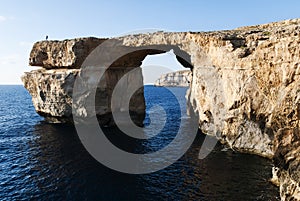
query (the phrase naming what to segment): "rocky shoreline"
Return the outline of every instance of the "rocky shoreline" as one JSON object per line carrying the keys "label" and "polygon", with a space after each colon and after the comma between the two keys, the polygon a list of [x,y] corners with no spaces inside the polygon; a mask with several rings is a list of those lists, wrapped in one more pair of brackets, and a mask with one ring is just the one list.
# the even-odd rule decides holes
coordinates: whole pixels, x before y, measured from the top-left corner
{"label": "rocky shoreline", "polygon": [[[227,144],[234,150],[256,154],[273,159],[277,170],[274,177],[279,183],[281,200],[300,200],[300,137],[299,133],[300,105],[300,19],[295,19],[261,25],[251,26],[226,31],[204,32],[189,32],[167,33],[161,32],[132,35],[112,39],[119,49],[129,48],[132,52],[123,56],[110,66],[105,78],[106,87],[102,88],[102,93],[98,93],[99,97],[99,104],[96,112],[103,120],[103,124],[108,124],[112,122],[110,115],[110,96],[113,88],[118,80],[133,67],[139,69],[142,61],[147,55],[166,52],[172,49],[177,56],[178,61],[188,68],[192,69],[192,79],[187,95],[189,113],[195,113],[199,118],[199,127],[203,133],[215,136],[222,142]],[[109,39],[82,38],[78,39],[59,41],[42,41],[35,43],[30,55],[30,65],[43,68],[25,74],[22,78],[25,86],[32,96],[34,106],[37,112],[49,119],[72,119],[71,111],[74,79],[81,75],[82,62],[94,48]],[[142,88],[136,95],[129,109],[137,114],[141,122],[146,108]],[[127,81],[142,83],[142,73],[135,78]],[[85,111],[84,115],[89,116],[89,110],[79,104],[80,111]],[[83,93],[82,96],[90,96]]]}
{"label": "rocky shoreline", "polygon": [[173,86],[180,87],[189,87],[192,79],[192,72],[189,70],[183,70],[179,71],[176,71],[161,75],[160,78],[155,81],[154,86],[158,86],[173,87]]}

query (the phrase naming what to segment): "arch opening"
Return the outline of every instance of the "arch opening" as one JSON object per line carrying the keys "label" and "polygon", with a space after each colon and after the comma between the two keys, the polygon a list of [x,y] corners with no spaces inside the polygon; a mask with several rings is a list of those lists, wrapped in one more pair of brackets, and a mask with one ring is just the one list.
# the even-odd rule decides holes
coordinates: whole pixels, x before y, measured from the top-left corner
{"label": "arch opening", "polygon": [[181,57],[174,54],[174,50],[173,49],[171,50],[163,53],[157,54],[147,55],[142,62],[142,65],[141,65],[143,77],[144,85],[153,85],[162,75],[167,74],[178,71],[189,71],[192,67],[190,64]]}
{"label": "arch opening", "polygon": [[[190,70],[193,68],[190,62],[190,55],[177,47],[169,46],[150,46],[145,49],[134,48],[126,54],[121,56],[111,64],[105,72],[105,75],[100,82],[102,87],[97,88],[96,99],[96,113],[104,113],[105,115],[99,116],[100,124],[103,125],[113,125],[115,124],[113,116],[111,114],[115,111],[123,112],[127,110],[130,114],[131,119],[137,126],[142,126],[147,113],[145,93],[144,85],[154,85],[157,80],[159,80],[162,75],[168,73],[173,73],[171,81],[172,84],[165,87],[189,87],[192,77]],[[112,95],[114,90],[121,80],[125,90],[125,88],[130,88],[132,85],[141,87],[130,97],[129,108],[128,106],[126,90],[119,97],[119,101],[112,103]],[[101,105],[108,105],[108,111],[101,111]],[[188,71],[190,72],[189,76],[183,73]],[[184,86],[180,85],[185,82],[186,82]],[[127,76],[130,75],[124,80],[123,78]],[[179,80],[178,85],[175,83]],[[189,89],[185,92],[188,93]]]}

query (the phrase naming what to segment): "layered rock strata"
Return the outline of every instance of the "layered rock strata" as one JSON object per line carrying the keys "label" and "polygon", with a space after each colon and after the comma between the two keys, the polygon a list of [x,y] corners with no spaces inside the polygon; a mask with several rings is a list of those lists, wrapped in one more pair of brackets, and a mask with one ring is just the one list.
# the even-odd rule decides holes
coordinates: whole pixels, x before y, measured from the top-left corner
{"label": "layered rock strata", "polygon": [[[111,67],[106,69],[104,75],[95,86],[97,86],[95,99],[95,103],[91,104],[91,108],[86,106],[85,100],[94,95],[92,91],[86,88],[98,79],[91,73],[87,79],[82,70],[84,68],[83,64],[88,55],[99,45],[107,39],[87,38],[76,38],[78,39],[59,41],[42,41],[35,43],[30,54],[29,64],[33,66],[43,67],[26,73],[21,77],[25,87],[28,90],[32,97],[33,104],[37,112],[49,122],[73,122],[72,105],[76,107],[75,111],[85,118],[92,118],[95,113],[100,125],[113,125],[114,121],[112,115],[111,99],[114,87],[120,80],[123,76],[134,69],[134,76],[129,76],[127,80],[123,80],[123,85],[127,86],[130,84],[142,86],[143,82],[142,73],[140,66],[141,62],[130,61],[126,60],[126,66],[122,66],[117,63],[112,64]],[[142,125],[145,114],[145,103],[144,99],[143,88],[140,88],[131,99],[129,106],[125,106],[130,114],[134,122],[138,125]],[[74,84],[76,79],[80,80],[82,89],[76,91],[76,97],[85,97],[73,104],[73,96]],[[126,96],[119,96],[121,102]],[[124,108],[123,106],[119,106],[116,110]]]}
{"label": "layered rock strata", "polygon": [[189,87],[190,83],[192,79],[192,74],[190,70],[183,70],[179,71],[176,71],[161,75],[160,78],[155,81],[154,85],[157,86],[164,86],[169,87],[167,86],[173,87],[171,86],[182,87]]}
{"label": "layered rock strata", "polygon": [[[258,154],[273,159],[278,169],[277,174],[280,187],[280,193],[282,200],[300,200],[300,164],[299,147],[300,76],[300,20],[296,19],[262,25],[244,27],[229,31],[165,33],[161,32],[132,35],[109,39],[112,43],[106,47],[111,50],[117,44],[116,53],[121,52],[125,49],[130,50],[126,55],[121,55],[114,65],[125,68],[133,63],[137,68],[146,55],[165,52],[173,49],[179,62],[192,69],[192,81],[187,95],[189,112],[196,113],[199,117],[199,128],[206,134],[216,136],[221,142],[226,143],[234,150]],[[84,57],[97,45],[104,43],[105,39],[96,39],[78,39],[63,41],[44,41],[35,43],[30,56],[30,65],[41,66],[45,69],[30,72],[24,75],[23,79],[25,86],[32,95],[35,108],[41,115],[53,117],[70,117],[72,82],[70,77],[80,74],[79,69]],[[138,103],[134,105],[139,114],[145,108],[141,91]],[[109,103],[104,101],[102,107],[105,115],[109,110]],[[111,78],[108,76],[106,80],[108,84]]]}

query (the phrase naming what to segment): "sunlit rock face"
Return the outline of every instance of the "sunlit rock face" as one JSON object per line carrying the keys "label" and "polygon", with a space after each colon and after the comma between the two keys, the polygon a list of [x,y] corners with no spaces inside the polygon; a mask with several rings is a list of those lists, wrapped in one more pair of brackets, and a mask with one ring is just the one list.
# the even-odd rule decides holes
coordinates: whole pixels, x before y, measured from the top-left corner
{"label": "sunlit rock face", "polygon": [[90,37],[88,38],[80,38],[68,40],[60,41],[40,41],[35,43],[30,54],[29,65],[34,66],[40,66],[47,69],[61,68],[63,69],[67,68],[74,69],[79,69],[86,58],[91,52],[95,48],[107,39],[101,39]]}
{"label": "sunlit rock face", "polygon": [[[222,142],[227,144],[235,150],[257,154],[274,159],[275,165],[279,168],[277,172],[282,200],[300,200],[299,176],[300,158],[299,134],[298,129],[300,114],[300,20],[296,19],[262,25],[244,27],[227,31],[203,32],[183,32],[169,33],[161,32],[131,35],[110,39],[113,45],[106,47],[111,50],[117,44],[115,54],[119,54],[123,49],[130,50],[128,54],[122,55],[112,66],[125,69],[129,67],[139,67],[145,56],[169,51],[173,49],[179,62],[184,66],[192,69],[192,79],[187,94],[188,112],[199,116],[199,127],[204,133],[215,136]],[[43,69],[26,73],[23,77],[23,82],[33,98],[33,102],[37,112],[47,117],[71,118],[72,92],[72,76],[77,77],[81,72],[80,67],[84,59],[96,46],[105,44],[106,39],[85,38],[60,41],[42,41],[35,44],[30,55],[30,65],[43,67]],[[100,102],[98,115],[104,122],[109,121],[110,95],[109,90],[104,87]],[[142,115],[145,107],[142,89],[132,103],[132,110]],[[122,77],[125,72],[115,71],[105,77],[105,82],[113,88],[115,81]],[[142,81],[142,73],[134,79],[127,82]],[[79,107],[81,112],[86,110]],[[108,53],[107,57],[114,56]]]}
{"label": "sunlit rock face", "polygon": [[157,86],[164,86],[169,87],[167,86],[173,87],[171,86],[182,87],[189,87],[190,83],[192,79],[192,74],[190,70],[182,70],[180,71],[172,72],[165,74],[161,75],[160,78],[155,81],[154,85]]}
{"label": "sunlit rock face", "polygon": [[[82,71],[86,66],[83,66],[84,61],[95,48],[107,39],[87,38],[77,38],[77,39],[58,41],[42,41],[35,43],[30,54],[29,65],[38,66],[43,68],[26,73],[21,77],[25,87],[32,96],[33,104],[37,112],[50,122],[73,122],[73,115],[75,114],[87,119],[96,116],[101,125],[114,125],[114,121],[112,115],[111,98],[113,93],[113,89],[123,76],[134,69],[134,73],[125,80],[121,80],[124,87],[131,85],[136,86],[142,86],[143,82],[142,72],[140,66],[143,59],[143,55],[135,54],[135,60],[128,58],[120,58],[104,71],[101,80],[96,74],[92,73],[87,74]],[[143,86],[133,95],[128,106],[119,105],[115,110],[126,108],[130,112],[132,120],[138,125],[142,125],[145,114],[145,104],[143,90]],[[95,95],[94,103],[87,105],[86,100]],[[81,84],[76,85],[81,89],[74,90],[74,84],[76,80]],[[126,97],[122,95],[117,98],[121,101]],[[91,84],[96,87],[94,92],[91,88]],[[74,104],[74,96],[79,97]],[[96,81],[100,82],[94,85]]]}
{"label": "sunlit rock face", "polygon": [[52,70],[38,69],[40,70],[34,70],[25,74],[22,78],[25,88],[28,90],[32,97],[33,104],[36,110],[40,115],[45,116],[48,120],[52,122],[67,121],[72,119],[68,118],[72,116],[72,92],[75,79],[79,72],[80,71],[76,69]]}
{"label": "sunlit rock face", "polygon": [[[25,88],[28,90],[32,97],[33,104],[37,112],[48,121],[53,123],[66,122],[73,122],[73,114],[80,115],[84,118],[92,117],[94,110],[101,125],[114,125],[111,108],[111,97],[113,92],[112,88],[116,85],[122,76],[132,69],[123,68],[123,69],[113,68],[115,69],[109,69],[105,72],[105,76],[101,80],[99,86],[96,91],[95,102],[91,107],[86,107],[85,100],[90,96],[94,95],[93,91],[87,90],[86,87],[93,78],[87,79],[80,79],[82,74],[80,69],[56,69],[46,70],[44,69],[34,70],[25,74],[22,78]],[[145,113],[145,106],[143,88],[141,88],[135,93],[130,102],[129,107],[130,112],[135,123],[139,125],[142,125]],[[77,99],[77,102],[73,104],[73,90],[75,79],[78,78],[83,81],[81,83],[82,90],[76,90],[76,96],[82,97]],[[140,85],[143,83],[141,69],[137,68],[138,79],[128,80],[124,80],[122,84],[127,86],[129,82],[134,82]],[[126,96],[120,96],[121,101]],[[77,108],[72,112],[72,106]]]}

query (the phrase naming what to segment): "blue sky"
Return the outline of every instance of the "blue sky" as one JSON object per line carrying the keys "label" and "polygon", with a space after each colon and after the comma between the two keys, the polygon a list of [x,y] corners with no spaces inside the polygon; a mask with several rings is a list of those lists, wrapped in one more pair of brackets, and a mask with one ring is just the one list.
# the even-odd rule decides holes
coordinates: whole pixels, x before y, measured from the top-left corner
{"label": "blue sky", "polygon": [[[34,41],[43,40],[47,34],[50,39],[62,39],[87,36],[106,37],[116,36],[137,30],[150,29],[156,29],[170,31],[201,31],[231,29],[241,26],[258,24],[294,18],[300,18],[300,1],[294,0],[277,1],[265,0],[238,1],[238,0],[227,1],[221,0],[175,1],[159,0],[145,1],[130,0],[124,1],[111,0],[103,1],[74,1],[52,0],[48,1],[18,0],[1,0],[0,5],[0,66],[1,70],[0,79],[0,84],[21,84],[20,77],[24,71],[29,71],[35,67],[28,67],[28,59],[30,50]],[[172,65],[173,61],[169,61],[161,59],[156,59],[157,61]]]}

